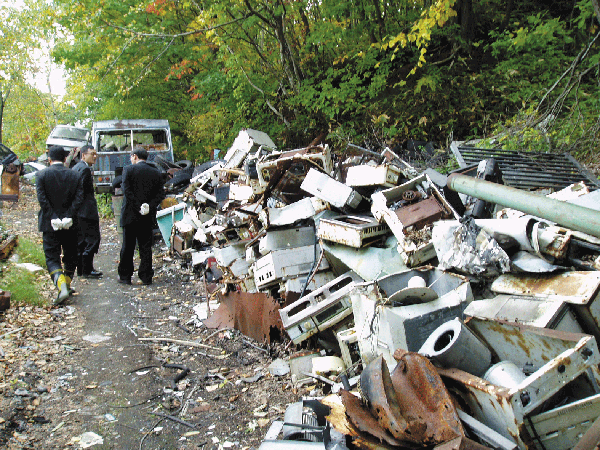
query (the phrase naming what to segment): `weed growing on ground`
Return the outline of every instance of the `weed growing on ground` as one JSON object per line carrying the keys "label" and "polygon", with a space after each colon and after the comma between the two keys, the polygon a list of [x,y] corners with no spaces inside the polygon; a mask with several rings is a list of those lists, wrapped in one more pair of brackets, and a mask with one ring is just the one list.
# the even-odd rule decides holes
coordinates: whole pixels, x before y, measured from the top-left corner
{"label": "weed growing on ground", "polygon": [[15,250],[16,253],[19,257],[19,262],[36,264],[42,267],[45,267],[45,256],[41,245],[31,240],[25,238],[19,237],[19,240]]}
{"label": "weed growing on ground", "polygon": [[106,219],[114,217],[114,214],[112,206],[112,196],[108,192],[103,194],[96,194],[96,197],[99,214],[100,217]]}
{"label": "weed growing on ground", "polygon": [[25,269],[8,264],[0,268],[0,289],[11,292],[11,304],[25,304],[37,306],[44,306],[46,302],[44,298],[40,295],[40,284],[36,274],[32,273]]}

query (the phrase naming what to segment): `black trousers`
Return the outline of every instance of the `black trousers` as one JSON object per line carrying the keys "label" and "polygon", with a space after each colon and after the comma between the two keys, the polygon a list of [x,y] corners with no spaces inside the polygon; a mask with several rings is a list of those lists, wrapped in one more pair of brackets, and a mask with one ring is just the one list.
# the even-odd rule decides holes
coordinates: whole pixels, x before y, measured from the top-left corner
{"label": "black trousers", "polygon": [[61,230],[43,233],[43,246],[48,272],[54,281],[54,274],[62,272],[66,275],[72,278],[76,269],[78,257],[77,252],[77,228],[74,226],[67,230]]}
{"label": "black trousers", "polygon": [[133,260],[137,242],[140,258],[140,264],[138,270],[138,277],[145,283],[151,282],[154,272],[152,265],[153,219],[149,219],[129,224],[123,227],[123,240],[120,255],[120,261],[118,267],[118,274],[121,279],[130,279],[134,272],[134,267]]}
{"label": "black trousers", "polygon": [[78,220],[78,253],[80,258],[87,257],[92,257],[98,252],[101,240],[100,225],[99,220],[90,219],[86,219],[79,217]]}

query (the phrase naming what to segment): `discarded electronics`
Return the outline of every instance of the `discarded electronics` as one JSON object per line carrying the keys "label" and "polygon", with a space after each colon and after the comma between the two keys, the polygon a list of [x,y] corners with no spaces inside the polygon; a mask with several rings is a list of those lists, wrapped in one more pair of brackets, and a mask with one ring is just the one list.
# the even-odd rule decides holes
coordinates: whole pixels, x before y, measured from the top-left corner
{"label": "discarded electronics", "polygon": [[361,195],[350,187],[313,168],[311,168],[302,183],[301,188],[312,195],[325,201],[340,209],[347,207],[353,208],[357,208],[362,199]]}
{"label": "discarded electronics", "polygon": [[376,283],[383,294],[365,291],[357,291],[352,294],[353,300],[352,304],[355,322],[355,329],[362,358],[367,363],[382,354],[388,364],[394,363],[393,354],[396,349],[403,349],[416,352],[436,328],[445,322],[457,317],[462,318],[464,309],[473,299],[471,287],[467,279],[461,276],[437,270],[429,266],[423,268],[410,270],[377,279]]}
{"label": "discarded electronics", "polygon": [[535,275],[519,274],[505,274],[497,278],[491,285],[491,290],[498,294],[529,296],[539,300],[555,301],[568,303],[575,314],[579,323],[586,333],[590,333],[600,340],[600,271],[570,271],[557,274],[539,274]]}
{"label": "discarded electronics", "polygon": [[393,187],[397,185],[403,175],[402,171],[397,166],[385,164],[387,165],[362,165],[352,166],[347,169],[346,179],[345,183],[349,186],[353,187],[370,186],[374,186]]}
{"label": "discarded electronics", "polygon": [[338,277],[324,286],[299,299],[293,303],[280,310],[283,326],[293,342],[297,344],[320,332],[337,324],[347,317],[352,313],[352,307],[349,295],[357,283],[364,282],[359,276],[351,271]]}
{"label": "discarded electronics", "polygon": [[263,442],[258,450],[300,450],[304,449],[341,450],[347,450],[345,435],[332,428],[325,418],[329,413],[329,408],[317,401],[307,399],[289,405],[284,415],[284,421],[274,421],[268,431]]}
{"label": "discarded electronics", "polygon": [[353,215],[340,215],[332,217],[320,219],[317,230],[317,235],[319,238],[357,248],[367,245],[376,240],[380,240],[382,236],[388,233],[389,229],[386,224],[381,224],[372,217]]}
{"label": "discarded electronics", "polygon": [[[315,255],[318,255],[320,251],[318,246],[312,245],[289,249],[275,250],[257,260],[253,265],[255,284],[259,289],[276,283],[281,280],[296,277],[296,276],[309,273],[316,263]],[[326,259],[322,259],[314,272],[327,269],[329,265]]]}
{"label": "discarded electronics", "polygon": [[372,200],[371,212],[379,222],[385,221],[398,240],[398,249],[405,263],[410,267],[421,264],[435,257],[435,250],[431,241],[431,227],[435,221],[452,218],[459,219],[459,217],[425,173],[401,185],[375,193],[371,196]]}
{"label": "discarded electronics", "polygon": [[[574,447],[575,441],[570,441],[567,446],[559,444],[564,438],[559,436],[556,429],[545,433],[535,427],[536,420],[539,424],[558,407],[562,408],[563,418],[561,426],[574,428],[578,431],[568,435],[573,436],[584,433],[600,413],[598,391],[600,354],[594,336],[562,332],[499,321],[471,318],[466,321],[466,325],[492,352],[494,359],[484,378],[493,379],[495,383],[455,368],[438,369],[449,391],[458,397],[467,408],[466,412],[507,438],[512,440],[522,449],[569,449]],[[583,414],[578,408],[581,401],[586,401],[595,405],[585,409]],[[500,372],[500,376],[495,378],[490,375],[490,371]],[[506,366],[513,367],[510,371],[505,370]]]}

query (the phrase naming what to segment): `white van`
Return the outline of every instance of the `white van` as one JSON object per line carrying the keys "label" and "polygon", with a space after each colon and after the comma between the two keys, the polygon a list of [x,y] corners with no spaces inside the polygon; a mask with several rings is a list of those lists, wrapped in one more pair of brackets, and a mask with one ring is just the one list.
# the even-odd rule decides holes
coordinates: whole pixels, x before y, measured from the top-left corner
{"label": "white van", "polygon": [[46,142],[46,150],[55,145],[62,146],[65,150],[69,152],[76,147],[81,147],[89,143],[90,135],[90,130],[87,128],[78,127],[67,125],[57,125],[50,134]]}
{"label": "white van", "polygon": [[97,152],[98,157],[94,166],[94,182],[97,193],[110,192],[113,180],[122,170],[122,168],[130,164],[130,154],[134,146],[141,146],[149,151],[148,162],[162,159],[173,164],[173,149],[170,128],[168,120],[136,119],[129,120],[107,120],[94,122],[92,126],[91,144]]}

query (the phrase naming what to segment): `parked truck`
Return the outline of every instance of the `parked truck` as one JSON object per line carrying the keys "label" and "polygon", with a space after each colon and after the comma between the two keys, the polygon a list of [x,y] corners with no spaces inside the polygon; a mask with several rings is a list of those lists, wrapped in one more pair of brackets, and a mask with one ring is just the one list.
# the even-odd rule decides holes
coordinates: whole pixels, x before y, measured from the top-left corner
{"label": "parked truck", "polygon": [[91,144],[98,153],[98,157],[94,167],[94,183],[98,193],[110,192],[115,178],[122,172],[122,168],[130,164],[130,154],[135,146],[141,146],[147,149],[149,154],[148,161],[165,161],[173,163],[174,159],[171,134],[168,120],[136,119],[129,120],[108,120],[93,122],[92,129]]}

